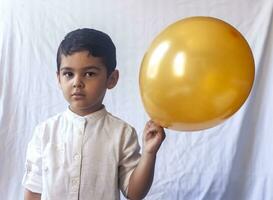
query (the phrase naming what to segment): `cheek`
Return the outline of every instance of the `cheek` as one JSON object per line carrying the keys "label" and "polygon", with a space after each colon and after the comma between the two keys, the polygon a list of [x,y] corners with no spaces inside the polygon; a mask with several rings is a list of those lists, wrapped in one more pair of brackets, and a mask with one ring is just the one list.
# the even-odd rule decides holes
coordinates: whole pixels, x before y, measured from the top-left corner
{"label": "cheek", "polygon": [[61,89],[63,92],[64,93],[66,93],[70,91],[71,89],[70,88],[72,87],[69,86],[69,82],[66,82],[62,80],[62,81],[59,85]]}
{"label": "cheek", "polygon": [[95,83],[97,84],[93,84],[88,87],[88,91],[93,94],[99,96],[102,94],[104,94],[106,90],[106,85],[103,83]]}

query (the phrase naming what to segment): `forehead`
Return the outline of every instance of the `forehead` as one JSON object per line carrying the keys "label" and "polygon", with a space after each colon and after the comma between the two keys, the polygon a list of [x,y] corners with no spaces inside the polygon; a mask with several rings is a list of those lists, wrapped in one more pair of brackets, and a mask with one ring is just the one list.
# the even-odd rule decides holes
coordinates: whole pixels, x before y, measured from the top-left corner
{"label": "forehead", "polygon": [[81,52],[76,52],[70,55],[64,56],[66,55],[61,55],[61,62],[60,69],[70,67],[68,68],[75,69],[80,69],[92,66],[100,68],[105,68],[106,70],[106,67],[101,57],[95,57],[91,55],[88,51],[79,51]]}

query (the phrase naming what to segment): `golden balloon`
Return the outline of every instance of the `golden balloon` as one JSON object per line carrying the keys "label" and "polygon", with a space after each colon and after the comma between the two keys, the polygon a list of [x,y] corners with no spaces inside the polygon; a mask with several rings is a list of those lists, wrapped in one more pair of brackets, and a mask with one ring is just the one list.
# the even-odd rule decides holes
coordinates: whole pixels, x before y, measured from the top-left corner
{"label": "golden balloon", "polygon": [[161,32],[153,41],[145,55],[142,62],[139,77],[140,91],[142,100],[146,111],[151,118],[162,126],[171,129],[183,131],[192,131],[205,129],[218,125],[236,112],[243,104],[247,98],[251,90],[254,80],[255,68],[253,56],[250,48],[247,42],[241,34],[234,27],[223,21],[212,17],[191,17],[179,21],[171,25]]}

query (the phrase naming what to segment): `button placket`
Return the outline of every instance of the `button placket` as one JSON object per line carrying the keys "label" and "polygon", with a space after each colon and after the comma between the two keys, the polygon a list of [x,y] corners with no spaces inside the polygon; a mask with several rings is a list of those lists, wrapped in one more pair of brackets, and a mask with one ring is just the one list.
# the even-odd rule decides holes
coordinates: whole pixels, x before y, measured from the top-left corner
{"label": "button placket", "polygon": [[83,118],[76,120],[77,129],[78,129],[76,133],[78,133],[76,137],[76,145],[74,150],[73,151],[73,156],[72,158],[74,163],[74,167],[71,178],[71,187],[72,192],[79,192],[80,184],[81,165],[82,161],[82,148],[84,137],[84,133],[86,121],[87,120]]}

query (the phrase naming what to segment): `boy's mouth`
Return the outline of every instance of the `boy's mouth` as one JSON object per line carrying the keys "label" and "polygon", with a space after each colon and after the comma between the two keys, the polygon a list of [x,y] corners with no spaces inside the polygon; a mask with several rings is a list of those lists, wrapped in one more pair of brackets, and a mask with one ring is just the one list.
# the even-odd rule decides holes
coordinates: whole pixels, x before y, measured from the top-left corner
{"label": "boy's mouth", "polygon": [[72,94],[72,97],[80,97],[78,98],[83,97],[86,96],[82,93],[76,92]]}

